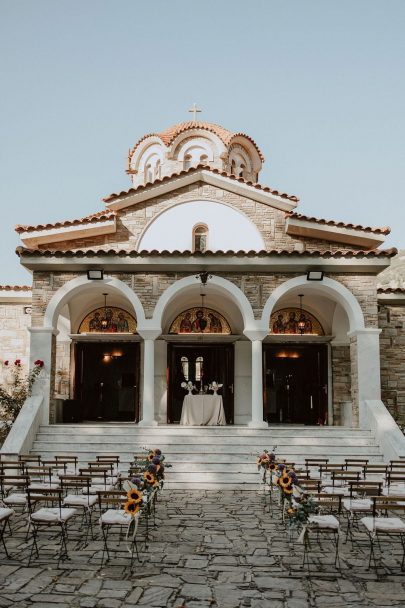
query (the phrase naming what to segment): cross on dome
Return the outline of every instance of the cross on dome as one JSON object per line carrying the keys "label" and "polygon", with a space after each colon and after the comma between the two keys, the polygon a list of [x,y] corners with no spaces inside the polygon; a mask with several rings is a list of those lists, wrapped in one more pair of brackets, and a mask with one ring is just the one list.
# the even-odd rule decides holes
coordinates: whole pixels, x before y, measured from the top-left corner
{"label": "cross on dome", "polygon": [[203,112],[202,111],[202,110],[198,108],[196,103],[194,102],[193,106],[188,110],[188,112],[193,113],[193,119],[194,123],[196,121],[196,117],[197,113]]}

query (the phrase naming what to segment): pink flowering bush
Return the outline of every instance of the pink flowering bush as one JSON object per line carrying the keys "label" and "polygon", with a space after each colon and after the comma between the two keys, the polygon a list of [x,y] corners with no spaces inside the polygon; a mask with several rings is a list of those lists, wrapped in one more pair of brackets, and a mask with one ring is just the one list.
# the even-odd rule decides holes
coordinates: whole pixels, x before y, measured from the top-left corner
{"label": "pink flowering bush", "polygon": [[0,442],[4,440],[18,415],[25,401],[32,393],[33,386],[44,365],[43,361],[39,359],[34,362],[34,366],[27,375],[23,371],[21,359],[16,359],[12,365],[8,360],[3,362],[3,366],[9,369],[9,379],[2,385],[0,385]]}

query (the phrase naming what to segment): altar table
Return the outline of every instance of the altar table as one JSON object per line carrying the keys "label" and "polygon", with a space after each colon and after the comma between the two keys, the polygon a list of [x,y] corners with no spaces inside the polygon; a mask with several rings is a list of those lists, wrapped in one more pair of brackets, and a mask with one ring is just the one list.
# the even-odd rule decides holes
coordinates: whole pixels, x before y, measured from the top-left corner
{"label": "altar table", "polygon": [[191,395],[189,394],[184,397],[180,425],[193,425],[197,426],[208,425],[226,425],[225,413],[224,412],[222,396],[218,395]]}

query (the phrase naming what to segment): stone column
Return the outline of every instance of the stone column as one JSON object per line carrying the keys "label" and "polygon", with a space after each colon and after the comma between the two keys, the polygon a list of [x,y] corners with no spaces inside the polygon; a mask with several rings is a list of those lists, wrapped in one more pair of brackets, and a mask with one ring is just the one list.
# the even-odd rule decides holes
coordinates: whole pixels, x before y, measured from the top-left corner
{"label": "stone column", "polygon": [[156,426],[157,422],[155,419],[155,399],[154,394],[155,372],[155,340],[160,334],[162,330],[150,329],[146,329],[140,330],[138,327],[138,332],[144,340],[143,365],[142,418],[139,423],[140,426]]}
{"label": "stone column", "polygon": [[351,338],[352,390],[354,413],[353,419],[359,421],[360,426],[362,426],[362,410],[361,405],[364,400],[381,400],[380,354],[379,341],[379,335],[382,331],[377,328],[366,328],[355,330],[347,335]]}
{"label": "stone column", "polygon": [[34,361],[39,359],[44,362],[44,366],[40,376],[36,381],[33,387],[33,395],[42,394],[44,398],[42,409],[42,424],[49,424],[50,410],[51,391],[53,384],[55,353],[55,342],[58,331],[52,328],[34,327],[29,328],[30,336],[30,368],[34,367]]}
{"label": "stone column", "polygon": [[252,370],[251,419],[247,426],[254,428],[267,428],[268,424],[263,419],[263,364],[262,341],[268,333],[267,331],[259,330],[248,330],[243,332],[251,340],[252,346]]}

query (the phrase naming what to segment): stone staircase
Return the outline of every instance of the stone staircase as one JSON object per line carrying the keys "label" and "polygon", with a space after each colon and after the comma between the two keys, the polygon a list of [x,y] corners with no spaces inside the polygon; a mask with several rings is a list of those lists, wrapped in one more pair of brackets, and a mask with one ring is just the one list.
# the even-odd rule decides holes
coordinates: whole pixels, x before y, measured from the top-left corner
{"label": "stone staircase", "polygon": [[140,453],[143,447],[161,449],[172,467],[167,470],[166,487],[176,489],[256,489],[259,479],[256,464],[256,457],[264,448],[271,449],[275,446],[277,455],[297,464],[303,463],[305,457],[328,457],[331,462],[342,462],[346,458],[368,458],[372,462],[382,462],[382,454],[370,431],[349,428],[345,427],[272,426],[267,429],[253,429],[243,426],[209,427],[194,427],[171,425],[152,427],[142,427],[129,423],[86,423],[80,424],[60,424],[41,426],[31,451],[45,458],[51,458],[56,454],[68,454],[77,455],[80,463],[84,465],[98,454],[108,453],[119,454],[121,458],[120,469],[126,470],[134,453]]}

